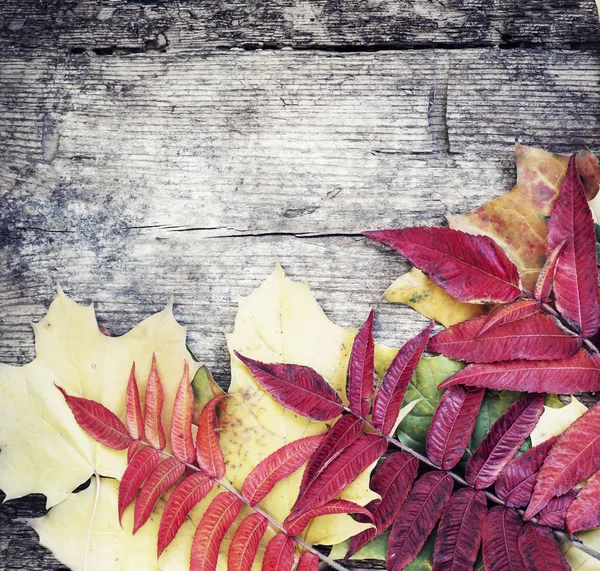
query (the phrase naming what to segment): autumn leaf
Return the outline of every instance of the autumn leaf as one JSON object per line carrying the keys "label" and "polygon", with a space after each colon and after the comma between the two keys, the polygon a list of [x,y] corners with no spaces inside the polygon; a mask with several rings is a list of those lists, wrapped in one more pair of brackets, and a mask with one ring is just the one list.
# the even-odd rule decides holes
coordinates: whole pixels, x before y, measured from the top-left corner
{"label": "autumn leaf", "polygon": [[577,398],[573,398],[568,405],[557,408],[546,406],[536,426],[530,434],[532,445],[536,446],[549,439],[559,435],[567,429],[574,421],[585,413],[588,409]]}

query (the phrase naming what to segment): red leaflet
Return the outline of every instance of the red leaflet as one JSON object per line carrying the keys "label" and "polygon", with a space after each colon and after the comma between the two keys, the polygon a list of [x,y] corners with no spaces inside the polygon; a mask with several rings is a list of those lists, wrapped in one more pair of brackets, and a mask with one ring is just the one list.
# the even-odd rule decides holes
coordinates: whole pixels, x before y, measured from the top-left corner
{"label": "red leaflet", "polygon": [[370,404],[368,400],[373,394],[374,378],[374,349],[373,330],[374,310],[371,310],[368,318],[359,331],[354,341],[350,358],[348,383],[347,392],[350,408],[352,412],[359,416],[365,417],[369,412],[370,408]]}
{"label": "red leaflet", "polygon": [[156,357],[153,353],[151,371],[147,383],[145,402],[145,416],[144,433],[149,443],[155,448],[164,449],[166,442],[166,438],[162,423],[161,417],[164,398],[164,392],[160,377],[157,368]]}
{"label": "red leaflet", "polygon": [[518,545],[527,571],[570,571],[571,567],[567,561],[554,537],[551,529],[531,523],[527,523],[520,532],[518,538]]}
{"label": "red leaflet", "polygon": [[[383,461],[371,479],[370,488],[381,496],[381,500],[374,500],[366,506],[373,515],[373,522],[376,527],[365,530],[350,539],[349,548],[345,558],[347,560],[371,540],[384,532],[392,523],[400,511],[416,476],[419,464],[417,459],[409,454],[398,452],[390,455]],[[369,520],[359,516],[358,521],[365,522]]]}
{"label": "red leaflet", "polygon": [[480,445],[468,461],[465,467],[465,480],[477,489],[483,489],[492,485],[500,473],[518,450],[537,423],[543,411],[544,401],[544,394],[533,393],[525,395],[509,407],[505,414],[496,421]]}
{"label": "red leaflet", "polygon": [[515,509],[496,506],[490,510],[483,521],[482,538],[482,550],[484,563],[486,571],[523,571],[525,567],[519,548],[518,541],[519,534],[524,524]]}
{"label": "red leaflet", "polygon": [[364,233],[368,238],[384,244],[400,252],[452,296],[462,301],[480,303],[511,302],[520,295],[518,270],[493,240],[485,236],[477,236],[446,228],[435,228],[419,227],[400,230],[385,230]]}
{"label": "red leaflet", "polygon": [[482,533],[481,524],[487,512],[487,503],[484,493],[470,488],[462,488],[452,495],[442,515],[435,542],[433,558],[433,571],[458,571],[466,569],[472,569],[477,557]]}
{"label": "red leaflet", "polygon": [[526,507],[530,500],[539,471],[548,453],[556,440],[555,436],[535,447],[508,463],[498,478],[495,484],[496,495],[505,502],[508,507]]}
{"label": "red leaflet", "polygon": [[467,446],[473,430],[485,391],[484,389],[474,389],[461,386],[455,386],[448,389],[442,397],[435,412],[427,434],[426,445],[427,456],[437,466],[445,470],[450,470],[459,462]]}
{"label": "red leaflet", "polygon": [[144,426],[144,422],[141,407],[139,392],[137,382],[135,376],[135,364],[133,362],[126,391],[126,420],[129,433],[133,439],[140,440],[143,438]]}
{"label": "red leaflet", "polygon": [[545,303],[550,299],[550,295],[553,287],[554,277],[557,262],[567,240],[565,240],[557,245],[549,254],[535,285],[534,294],[535,298],[541,303]]}
{"label": "red leaflet", "polygon": [[343,403],[333,388],[314,370],[307,366],[283,364],[267,364],[243,356],[236,352],[234,353],[249,369],[258,383],[276,400],[283,406],[305,417],[320,421],[330,420],[343,413]]}
{"label": "red leaflet", "polygon": [[567,527],[570,533],[588,529],[600,525],[600,472],[597,472],[589,478],[583,489],[569,507],[566,519]]}
{"label": "red leaflet", "polygon": [[305,552],[300,558],[296,571],[319,571],[319,560],[318,556],[314,554],[309,552]]}
{"label": "red leaflet", "polygon": [[564,242],[563,248],[557,260],[554,278],[554,291],[556,306],[563,316],[567,318],[584,337],[589,337],[596,333],[600,324],[600,306],[598,296],[598,286],[596,240],[593,218],[585,194],[585,189],[578,174],[574,154],[570,161],[561,190],[556,200],[548,223],[547,244],[547,256]]}
{"label": "red leaflet", "polygon": [[407,387],[411,380],[416,367],[428,342],[434,323],[432,322],[425,330],[403,345],[394,358],[385,375],[377,391],[373,406],[372,423],[375,428],[384,434],[389,435],[394,428]]}
{"label": "red leaflet", "polygon": [[184,364],[184,371],[174,403],[172,423],[171,426],[171,445],[175,456],[183,463],[193,463],[196,457],[196,455],[192,433],[192,424],[194,408],[194,397],[189,376],[189,369],[187,361]]}
{"label": "red leaflet", "polygon": [[224,492],[214,498],[201,520],[196,530],[192,543],[190,571],[214,571],[217,565],[220,545],[227,531],[239,513],[242,503],[234,493]]}
{"label": "red leaflet", "polygon": [[207,475],[201,472],[197,472],[187,477],[178,485],[170,496],[165,506],[160,523],[158,534],[158,558],[174,538],[177,532],[194,506],[200,502],[211,490],[213,486],[213,480]]}
{"label": "red leaflet", "polygon": [[537,515],[538,523],[555,529],[562,530],[566,528],[566,519],[569,508],[579,493],[579,489],[573,489],[562,496],[552,498],[548,503]]}
{"label": "red leaflet", "polygon": [[227,567],[228,571],[251,571],[252,566],[262,538],[268,526],[268,521],[265,517],[258,513],[253,513],[244,519],[236,531],[229,548],[228,555],[228,562]]}
{"label": "red leaflet", "polygon": [[127,431],[126,427],[116,415],[103,405],[95,401],[79,397],[70,396],[59,386],[55,385],[58,390],[62,393],[78,424],[94,439],[107,447],[118,450],[122,450],[128,447],[132,440]]}
{"label": "red leaflet", "polygon": [[129,464],[139,449],[142,443],[138,440],[132,440],[129,445],[127,453],[127,463]]}
{"label": "red leaflet", "polygon": [[540,304],[535,300],[524,299],[502,306],[492,314],[487,317],[487,319],[481,328],[478,334],[482,335],[491,328],[515,321],[534,314],[540,312]]}
{"label": "red leaflet", "polygon": [[387,442],[385,438],[372,434],[363,434],[323,469],[319,477],[308,485],[304,494],[291,513],[295,516],[325,504],[337,497],[342,490],[369,466],[383,455],[387,448]]}
{"label": "red leaflet", "polygon": [[428,349],[454,359],[477,363],[485,363],[521,359],[534,360],[553,359],[563,359],[574,355],[581,347],[582,339],[571,335],[561,329],[550,314],[535,313],[529,316],[495,326],[481,334],[482,325],[486,324],[489,317],[485,316],[460,323],[440,332],[430,340]]}
{"label": "red leaflet", "polygon": [[358,438],[361,433],[363,421],[353,415],[344,415],[339,418],[329,431],[325,435],[319,446],[315,452],[310,458],[304,472],[297,500],[294,506],[294,509],[302,497],[308,485],[314,480],[318,478],[322,471],[350,445]]}
{"label": "red leaflet", "polygon": [[213,398],[204,406],[198,420],[198,428],[196,446],[197,461],[200,468],[209,475],[216,478],[220,478],[225,475],[226,469],[224,458],[220,446],[215,427],[217,421],[216,412],[216,407],[221,400],[228,395],[222,395]]}
{"label": "red leaflet", "polygon": [[245,480],[242,487],[242,494],[247,503],[251,506],[258,504],[272,489],[276,483],[299,469],[315,451],[323,439],[324,435],[317,435],[297,440],[281,447],[258,464],[250,473]]}
{"label": "red leaflet", "polygon": [[151,513],[159,497],[183,475],[185,468],[176,458],[168,458],[156,466],[144,484],[141,490],[135,505],[134,518],[133,535],[144,525]]}
{"label": "red leaflet", "polygon": [[284,534],[278,534],[272,538],[266,548],[262,566],[262,571],[291,571],[294,561],[294,539]]}
{"label": "red leaflet", "polygon": [[119,521],[121,521],[122,515],[126,507],[130,505],[134,500],[142,484],[157,465],[160,459],[160,452],[152,448],[143,448],[133,459],[123,474],[119,487],[118,498],[118,505]]}
{"label": "red leaflet", "polygon": [[393,523],[389,539],[387,561],[387,571],[399,571],[405,567],[415,558],[422,548],[428,536],[432,531],[452,493],[453,485],[453,480],[448,474],[440,472],[427,472],[417,480],[404,503],[401,513]]}
{"label": "red leaflet", "polygon": [[568,393],[591,392],[600,390],[600,363],[583,349],[567,359],[557,360],[533,361],[521,360],[506,362],[470,365],[463,369],[440,384],[439,388],[460,384],[490,388],[498,390],[512,390],[530,392],[541,392]]}
{"label": "red leaflet", "polygon": [[371,513],[367,508],[350,501],[338,499],[331,501],[324,505],[303,512],[296,516],[292,514],[285,519],[284,526],[289,535],[299,535],[314,518],[326,515],[343,514],[352,514],[350,513],[362,514],[370,522],[374,521]]}
{"label": "red leaflet", "polygon": [[530,519],[537,513],[555,496],[561,496],[571,489],[578,483],[590,476],[600,468],[600,404],[596,404],[582,415],[561,434],[550,451],[539,473],[532,498],[525,515],[525,519]]}

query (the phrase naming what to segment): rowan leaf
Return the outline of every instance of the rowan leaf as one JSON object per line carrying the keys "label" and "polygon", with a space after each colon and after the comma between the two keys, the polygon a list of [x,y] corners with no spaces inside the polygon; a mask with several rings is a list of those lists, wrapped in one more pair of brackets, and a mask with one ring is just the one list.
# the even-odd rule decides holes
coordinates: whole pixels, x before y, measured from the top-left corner
{"label": "rowan leaf", "polygon": [[372,523],[373,516],[367,508],[346,500],[332,500],[325,504],[300,513],[297,515],[292,514],[285,519],[284,526],[289,535],[297,535],[301,534],[310,522],[315,518],[326,515],[343,514],[360,514],[366,518],[368,523]]}
{"label": "rowan leaf", "polygon": [[229,571],[251,571],[260,543],[268,527],[268,520],[262,515],[258,513],[253,513],[244,519],[237,529],[229,547],[227,567]]}
{"label": "rowan leaf", "polygon": [[571,569],[560,548],[556,541],[550,528],[538,525],[530,522],[525,524],[519,534],[518,541],[520,551],[527,571],[570,571]]}
{"label": "rowan leaf", "polygon": [[580,531],[600,526],[600,472],[596,472],[587,481],[581,491],[571,504],[568,510],[566,520],[567,528],[571,534]]}
{"label": "rowan leaf", "polygon": [[226,469],[225,462],[223,454],[215,428],[217,423],[216,406],[228,395],[222,395],[213,399],[206,404],[202,411],[198,420],[198,428],[196,444],[196,456],[199,467],[208,474],[213,477],[220,478],[225,475]]}
{"label": "rowan leaf", "polygon": [[146,387],[146,392],[144,422],[144,434],[149,443],[156,448],[160,449],[164,449],[166,445],[166,438],[162,420],[162,411],[164,403],[164,389],[158,372],[157,365],[156,356],[152,355],[152,364]]}
{"label": "rowan leaf", "polygon": [[119,521],[121,521],[123,513],[128,506],[134,501],[143,483],[158,464],[160,460],[160,454],[158,450],[148,447],[140,450],[133,458],[124,473],[119,488],[118,505]]}
{"label": "rowan leaf", "polygon": [[524,524],[514,508],[506,508],[502,506],[497,506],[490,509],[483,521],[482,536],[482,552],[486,571],[523,571],[525,567],[519,548],[518,538]]}
{"label": "rowan leaf", "polygon": [[294,561],[294,542],[293,538],[284,534],[278,534],[270,540],[265,553],[262,570],[267,571],[291,571]]}
{"label": "rowan leaf", "polygon": [[564,530],[566,527],[566,520],[568,509],[577,496],[580,490],[576,488],[559,497],[552,498],[549,502],[536,516],[539,524],[558,530]]}
{"label": "rowan leaf", "polygon": [[368,318],[359,331],[354,340],[350,358],[347,392],[350,409],[352,412],[360,417],[365,417],[369,414],[370,408],[370,404],[369,399],[373,396],[375,368],[374,355],[373,325],[374,317],[374,310],[371,310]]}
{"label": "rowan leaf", "polygon": [[189,371],[187,360],[184,365],[184,370],[175,400],[173,410],[173,415],[171,425],[171,445],[175,457],[184,463],[192,463],[196,457],[196,452],[192,432],[192,424],[194,408],[194,397],[190,382]]}
{"label": "rowan leaf", "polygon": [[475,236],[459,231],[446,228],[435,228],[421,227],[398,230],[388,230],[365,232],[366,237],[386,245],[402,254],[452,296],[461,301],[474,303],[504,303],[514,301],[520,294],[518,270],[494,241],[484,236]]}

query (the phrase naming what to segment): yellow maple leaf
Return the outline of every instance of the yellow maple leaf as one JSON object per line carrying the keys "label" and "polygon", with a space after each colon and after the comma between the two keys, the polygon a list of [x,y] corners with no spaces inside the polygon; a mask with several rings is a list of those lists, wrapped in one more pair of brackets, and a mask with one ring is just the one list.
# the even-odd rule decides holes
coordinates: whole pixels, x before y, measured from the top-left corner
{"label": "yellow maple leaf", "polygon": [[554,436],[558,436],[563,432],[578,418],[588,410],[581,402],[573,396],[571,402],[566,406],[559,408],[544,406],[544,410],[537,424],[530,435],[532,445],[535,446],[549,439]]}

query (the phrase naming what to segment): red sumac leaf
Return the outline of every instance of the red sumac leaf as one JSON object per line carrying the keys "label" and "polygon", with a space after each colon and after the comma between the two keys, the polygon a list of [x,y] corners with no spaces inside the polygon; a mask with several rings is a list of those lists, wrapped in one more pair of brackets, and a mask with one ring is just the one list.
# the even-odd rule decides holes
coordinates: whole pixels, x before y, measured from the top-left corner
{"label": "red sumac leaf", "polygon": [[559,257],[566,242],[566,238],[550,252],[535,285],[534,294],[535,298],[541,303],[545,303],[549,301],[552,290],[556,266]]}
{"label": "red sumac leaf", "polygon": [[562,530],[566,528],[566,519],[569,508],[579,493],[579,489],[574,489],[561,496],[552,498],[548,503],[537,515],[538,524],[547,526],[558,530]]}
{"label": "red sumac leaf", "polygon": [[160,452],[152,448],[144,448],[135,455],[125,471],[120,482],[118,496],[118,507],[119,520],[120,522],[124,511],[134,500],[143,483],[160,461]]}
{"label": "red sumac leaf", "polygon": [[278,449],[263,460],[254,468],[246,478],[242,487],[242,494],[247,503],[251,506],[255,506],[271,491],[275,484],[300,468],[316,450],[325,436],[320,434],[296,440]]}
{"label": "red sumac leaf", "polygon": [[496,506],[491,509],[483,520],[482,535],[482,547],[483,559],[486,571],[523,571],[525,567],[519,548],[518,541],[519,534],[524,524],[514,508],[506,508],[502,506]]}
{"label": "red sumac leaf", "polygon": [[289,535],[299,535],[314,518],[326,515],[345,514],[362,514],[368,521],[372,521],[373,517],[371,513],[367,508],[350,501],[338,499],[339,500],[333,500],[324,505],[308,510],[297,515],[292,514],[285,519],[284,526]]}
{"label": "red sumac leaf", "polygon": [[600,472],[596,472],[589,479],[579,494],[569,507],[566,518],[567,527],[570,533],[588,529],[600,526]]}
{"label": "red sumac leaf", "polygon": [[132,440],[130,444],[129,445],[127,453],[127,463],[130,464],[135,455],[138,451],[142,443],[138,440]]}
{"label": "red sumac leaf", "polygon": [[268,364],[245,357],[236,352],[236,356],[246,365],[258,383],[278,402],[283,406],[305,417],[322,421],[330,420],[343,413],[343,404],[340,398],[333,388],[313,369],[306,366],[290,364]]}
{"label": "red sumac leaf", "polygon": [[368,318],[359,331],[354,340],[349,363],[349,368],[347,394],[351,411],[358,416],[364,417],[368,415],[370,408],[369,398],[373,395],[374,381],[374,347],[373,332],[374,310],[372,310]]}
{"label": "red sumac leaf", "polygon": [[145,523],[150,515],[159,497],[181,477],[185,470],[185,466],[174,458],[168,458],[157,465],[146,480],[140,492],[137,500],[135,504],[133,533],[135,534]]}
{"label": "red sumac leaf", "polygon": [[156,357],[153,353],[151,370],[147,382],[145,402],[145,417],[144,432],[147,440],[154,448],[164,449],[166,442],[166,438],[161,417],[164,400],[164,391],[157,367]]}
{"label": "red sumac leaf", "polygon": [[569,320],[584,337],[591,337],[600,327],[600,306],[598,296],[598,286],[596,240],[593,217],[585,194],[585,190],[578,173],[574,154],[570,160],[562,187],[552,210],[548,224],[547,241],[547,256],[564,242],[564,246],[558,258],[554,275],[554,293],[556,306],[562,315]]}
{"label": "red sumac leaf", "polygon": [[252,566],[260,544],[261,540],[265,533],[268,526],[268,521],[265,517],[258,513],[253,513],[245,518],[238,527],[231,542],[228,553],[228,562],[227,567],[228,571],[251,571]]}
{"label": "red sumac leaf", "polygon": [[556,440],[556,437],[552,437],[512,460],[507,464],[495,483],[495,487],[496,495],[505,502],[508,507],[526,507],[530,500],[539,471],[548,453]]}
{"label": "red sumac leaf", "polygon": [[79,397],[70,396],[59,386],[55,385],[58,390],[62,393],[78,424],[93,438],[105,446],[117,450],[122,450],[128,447],[132,441],[123,422],[111,411],[103,405],[95,401]]}
{"label": "red sumac leaf", "polygon": [[187,361],[184,364],[184,372],[175,398],[171,428],[171,444],[174,455],[182,462],[187,463],[191,463],[196,459],[196,454],[192,432],[192,424],[194,408],[194,397],[189,375],[189,367]]}
{"label": "red sumac leaf", "polygon": [[465,480],[477,489],[483,489],[492,485],[502,470],[515,454],[536,425],[543,411],[544,401],[544,394],[532,393],[523,396],[516,402],[510,406],[506,413],[495,422],[486,436],[467,463],[465,467]]}
{"label": "red sumac leaf", "polygon": [[294,561],[294,538],[283,534],[278,534],[270,540],[265,551],[262,566],[262,571],[291,571]]}
{"label": "red sumac leaf", "polygon": [[388,571],[399,571],[408,565],[417,556],[441,515],[444,508],[452,493],[453,483],[451,476],[442,472],[427,472],[417,480],[404,503],[401,512],[392,525],[388,546],[387,565]]}
{"label": "red sumac leaf", "polygon": [[585,392],[592,392],[600,390],[600,361],[583,349],[567,359],[536,361],[520,360],[486,364],[477,364],[469,365],[440,384],[439,389],[459,384],[489,388],[497,390],[512,390],[528,392],[550,392],[566,394]]}
{"label": "red sumac leaf", "polygon": [[532,498],[525,515],[525,519],[530,519],[536,514],[555,496],[561,496],[570,490],[578,483],[589,477],[600,468],[600,403],[590,408],[561,434],[548,454],[544,463],[538,475]]}
{"label": "red sumac leaf", "polygon": [[[376,527],[364,530],[350,539],[349,548],[345,558],[349,558],[357,552],[371,540],[384,532],[392,523],[400,511],[416,477],[419,463],[417,459],[409,454],[402,452],[396,452],[385,458],[372,477],[370,483],[370,488],[381,496],[381,500],[374,500],[366,506],[373,515],[373,522]],[[357,520],[365,523],[367,519],[358,516]]]}
{"label": "red sumac leaf", "polygon": [[389,435],[395,424],[408,386],[418,363],[427,345],[434,324],[432,321],[426,329],[403,345],[397,353],[384,376],[375,396],[372,417],[372,423],[375,428],[384,434]]}
{"label": "red sumac leaf", "polygon": [[135,363],[133,363],[128,381],[126,392],[126,420],[128,429],[131,437],[137,440],[141,440],[143,438],[144,428],[144,421],[141,406],[138,386],[135,375]]}
{"label": "red sumac leaf", "polygon": [[440,332],[431,339],[428,346],[429,351],[440,353],[450,358],[475,363],[487,363],[520,359],[533,360],[550,360],[563,359],[574,355],[581,347],[581,338],[569,334],[559,327],[552,316],[540,313],[535,313],[523,318],[498,325],[481,334],[480,328],[487,322],[488,316],[481,317],[460,323]]}
{"label": "red sumac leaf", "polygon": [[520,295],[518,270],[498,245],[488,237],[468,234],[463,232],[446,228],[417,227],[400,230],[385,230],[364,233],[368,238],[384,244],[401,253],[451,295],[461,301],[478,303],[511,302]]}
{"label": "red sumac leaf", "polygon": [[442,397],[435,412],[427,434],[426,443],[426,451],[429,458],[435,465],[445,470],[450,470],[459,462],[465,451],[474,428],[485,390],[460,386],[449,387]]}
{"label": "red sumac leaf", "polygon": [[158,555],[159,557],[174,538],[189,513],[212,489],[214,482],[210,477],[202,472],[197,472],[188,476],[178,485],[170,496],[165,506],[161,519],[158,534]]}
{"label": "red sumac leaf", "polygon": [[470,488],[462,488],[455,492],[450,498],[442,514],[434,546],[433,563],[433,571],[457,571],[472,569],[477,558],[482,532],[481,524],[487,512],[487,503],[484,493]]}
{"label": "red sumac leaf", "polygon": [[318,556],[313,553],[305,552],[300,558],[296,571],[319,571],[319,560]]}
{"label": "red sumac leaf", "polygon": [[197,528],[192,542],[190,571],[215,571],[217,565],[220,545],[226,533],[238,515],[243,504],[234,493],[224,492],[215,497],[204,514]]}
{"label": "red sumac leaf", "polygon": [[209,475],[216,478],[220,478],[225,475],[226,469],[224,458],[221,450],[217,433],[215,427],[217,421],[216,408],[219,402],[228,395],[223,395],[213,398],[204,406],[198,419],[198,426],[196,448],[197,461],[200,468]]}
{"label": "red sumac leaf", "polygon": [[479,334],[482,335],[494,327],[506,324],[540,312],[540,305],[536,300],[522,299],[509,304],[503,305],[493,313],[489,315],[479,331]]}
{"label": "red sumac leaf", "polygon": [[524,569],[528,571],[570,571],[571,567],[567,561],[554,537],[551,529],[530,522],[525,525],[520,532],[518,538],[518,545],[525,565]]}

